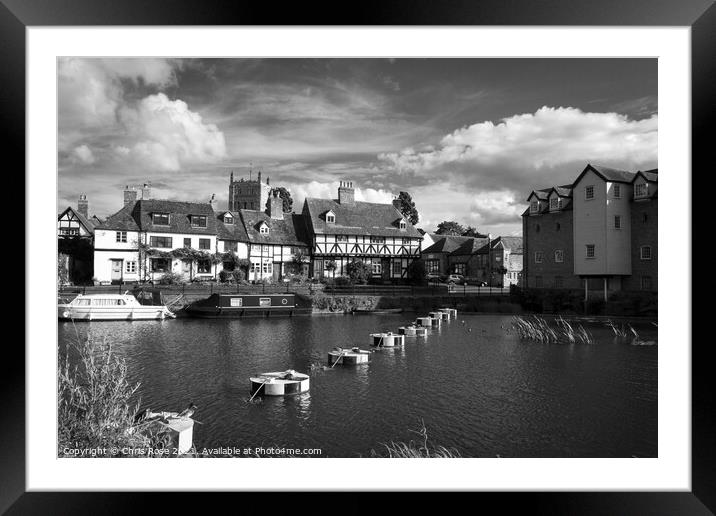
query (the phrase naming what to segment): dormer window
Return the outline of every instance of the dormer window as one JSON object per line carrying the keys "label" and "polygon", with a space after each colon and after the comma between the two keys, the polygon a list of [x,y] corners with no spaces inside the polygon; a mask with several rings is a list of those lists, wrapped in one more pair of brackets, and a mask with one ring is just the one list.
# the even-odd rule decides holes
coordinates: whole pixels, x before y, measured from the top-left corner
{"label": "dormer window", "polygon": [[532,201],[530,204],[530,212],[533,213],[537,213],[539,209],[539,202],[537,201]]}
{"label": "dormer window", "polygon": [[259,233],[262,234],[268,235],[270,233],[270,229],[266,223],[264,222],[263,221],[259,227]]}
{"label": "dormer window", "polygon": [[399,228],[399,229],[404,230],[406,229],[406,224],[405,220],[400,219],[398,224]]}
{"label": "dormer window", "polygon": [[169,224],[169,213],[153,213],[152,216],[152,223],[155,225],[163,225],[168,226]]}
{"label": "dormer window", "polygon": [[645,183],[637,183],[636,185],[635,183],[634,196],[635,198],[639,198],[646,197],[648,191],[647,184]]}
{"label": "dormer window", "polygon": [[559,210],[561,207],[561,201],[558,197],[554,197],[550,199],[550,210]]}
{"label": "dormer window", "polygon": [[224,223],[227,224],[234,224],[234,217],[228,214],[224,216]]}
{"label": "dormer window", "polygon": [[328,211],[325,215],[325,219],[327,223],[335,223],[335,215],[332,211]]}
{"label": "dormer window", "polygon": [[191,227],[206,228],[207,226],[207,218],[206,216],[198,215],[192,215],[190,216],[191,222]]}

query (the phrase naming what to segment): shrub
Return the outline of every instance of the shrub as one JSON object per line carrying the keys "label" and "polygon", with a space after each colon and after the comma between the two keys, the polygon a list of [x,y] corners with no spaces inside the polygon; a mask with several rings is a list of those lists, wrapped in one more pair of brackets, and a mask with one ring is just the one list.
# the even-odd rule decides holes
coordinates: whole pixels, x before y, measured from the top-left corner
{"label": "shrub", "polygon": [[[132,385],[128,382],[126,361],[114,354],[111,347],[105,340],[99,345],[89,338],[83,343],[78,342],[67,350],[64,360],[60,360],[58,371],[58,456],[77,456],[65,453],[65,449],[130,448],[163,448],[167,443],[168,433],[161,428],[135,427],[134,419],[140,403],[132,403],[140,383]],[[69,353],[73,348],[79,356],[78,365],[70,366]]]}
{"label": "shrub", "polygon": [[413,261],[412,261],[408,267],[407,273],[408,277],[412,284],[421,285],[425,283],[427,274],[424,259],[418,259]]}
{"label": "shrub", "polygon": [[238,268],[231,272],[233,280],[238,283],[244,281],[246,277],[246,274],[244,270],[240,268]]}
{"label": "shrub", "polygon": [[180,274],[172,272],[167,272],[159,279],[158,283],[164,285],[173,285],[180,284],[184,283],[184,277]]}
{"label": "shrub", "polygon": [[234,278],[233,273],[236,271],[231,271],[224,269],[219,272],[219,280],[223,283],[229,282],[233,282]]}
{"label": "shrub", "polygon": [[347,264],[347,271],[352,283],[357,284],[366,284],[368,280],[372,275],[372,270],[370,266],[366,264],[359,260],[351,262]]}

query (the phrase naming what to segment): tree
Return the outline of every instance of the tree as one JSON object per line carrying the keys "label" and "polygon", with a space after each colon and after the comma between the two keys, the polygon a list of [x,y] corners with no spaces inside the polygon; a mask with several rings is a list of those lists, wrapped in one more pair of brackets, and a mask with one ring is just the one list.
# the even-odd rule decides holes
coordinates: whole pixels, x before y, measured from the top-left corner
{"label": "tree", "polygon": [[325,262],[324,266],[325,270],[327,270],[331,272],[333,277],[335,277],[335,271],[337,267],[336,261],[332,260],[328,260],[330,261]]}
{"label": "tree", "polygon": [[352,283],[366,284],[371,276],[372,272],[371,266],[366,264],[359,260],[355,260],[347,264],[347,271]]}
{"label": "tree", "polygon": [[412,283],[417,285],[421,285],[425,283],[426,277],[426,268],[425,263],[423,259],[417,259],[412,261],[408,267],[407,274]]}
{"label": "tree", "polygon": [[265,207],[268,211],[271,196],[273,196],[274,192],[278,192],[278,196],[282,199],[283,203],[283,213],[291,213],[293,208],[293,201],[290,192],[286,188],[282,187],[275,187],[270,190],[268,196],[267,202]]}
{"label": "tree", "polygon": [[419,215],[411,196],[408,192],[401,191],[395,203],[398,210],[410,223],[414,225],[418,223],[419,219]]}
{"label": "tree", "polygon": [[439,223],[435,234],[444,235],[453,235],[460,236],[464,234],[465,230],[463,226],[458,223],[454,221],[444,221]]}
{"label": "tree", "polygon": [[483,235],[478,232],[477,228],[470,226],[468,226],[462,234],[462,236],[471,237],[479,237]]}

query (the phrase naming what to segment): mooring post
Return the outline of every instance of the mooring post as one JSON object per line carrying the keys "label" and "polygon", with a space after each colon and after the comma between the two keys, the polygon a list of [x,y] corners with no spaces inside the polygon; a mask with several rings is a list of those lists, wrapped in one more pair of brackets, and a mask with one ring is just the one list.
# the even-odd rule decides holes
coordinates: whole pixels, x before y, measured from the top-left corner
{"label": "mooring post", "polygon": [[167,424],[173,443],[177,450],[177,455],[182,455],[190,451],[193,445],[193,432],[194,420],[190,418],[182,417],[180,418],[170,419]]}

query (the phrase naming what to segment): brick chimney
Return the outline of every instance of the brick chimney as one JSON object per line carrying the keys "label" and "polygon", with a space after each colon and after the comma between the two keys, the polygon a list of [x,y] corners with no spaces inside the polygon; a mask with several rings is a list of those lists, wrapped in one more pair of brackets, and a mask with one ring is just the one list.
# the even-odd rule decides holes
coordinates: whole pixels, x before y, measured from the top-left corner
{"label": "brick chimney", "polygon": [[151,198],[151,183],[147,182],[149,183],[144,183],[141,190],[141,199],[146,200]]}
{"label": "brick chimney", "polygon": [[212,194],[211,199],[210,197],[209,204],[210,204],[213,211],[216,212],[218,207],[218,200],[215,198],[215,194]]}
{"label": "brick chimney", "polygon": [[352,181],[342,181],[339,183],[338,194],[338,200],[339,204],[346,205],[355,205],[355,192]]}
{"label": "brick chimney", "polygon": [[124,191],[124,206],[133,205],[137,200],[137,191],[134,187],[130,188],[127,184]]}
{"label": "brick chimney", "polygon": [[267,214],[273,219],[283,220],[283,199],[278,196],[278,191],[275,189],[269,197],[269,202],[267,212]]}
{"label": "brick chimney", "polygon": [[81,214],[86,218],[88,218],[88,205],[87,196],[84,194],[80,194],[77,205],[77,211]]}

